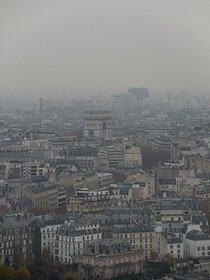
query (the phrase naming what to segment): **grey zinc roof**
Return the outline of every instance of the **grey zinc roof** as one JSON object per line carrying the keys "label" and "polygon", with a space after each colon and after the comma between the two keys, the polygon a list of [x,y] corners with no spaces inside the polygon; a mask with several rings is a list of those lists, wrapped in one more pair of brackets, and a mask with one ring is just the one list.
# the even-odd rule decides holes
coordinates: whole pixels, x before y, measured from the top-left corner
{"label": "grey zinc roof", "polygon": [[4,180],[1,184],[10,188],[16,187],[19,186],[29,185],[33,185],[33,181],[31,179],[25,178],[23,179],[18,179]]}
{"label": "grey zinc roof", "polygon": [[26,197],[14,197],[16,198],[11,198],[10,201],[13,206],[20,205],[22,205],[33,204],[32,200]]}
{"label": "grey zinc roof", "polygon": [[159,184],[164,185],[170,185],[171,184],[175,185],[176,183],[176,179],[170,178],[159,178],[158,181]]}
{"label": "grey zinc roof", "polygon": [[[118,255],[124,253],[124,252],[128,252],[132,250],[132,246],[128,240],[114,239],[100,239],[102,240],[92,241],[90,244],[90,248],[93,248],[93,246],[98,244],[99,246],[99,253],[100,257],[105,257],[106,255],[110,255],[114,254]],[[94,251],[91,250],[93,254],[94,254]]]}
{"label": "grey zinc roof", "polygon": [[207,233],[201,232],[203,231],[195,230],[195,229],[187,233],[186,238],[192,240],[210,240],[210,235]]}
{"label": "grey zinc roof", "polygon": [[208,222],[207,218],[205,214],[201,214],[195,213],[192,215],[192,223],[195,224],[201,224],[199,223],[207,224]]}
{"label": "grey zinc roof", "polygon": [[184,242],[180,239],[182,238],[172,237],[170,238],[168,238],[167,241],[168,244],[173,244],[182,243]]}
{"label": "grey zinc roof", "polygon": [[56,234],[58,235],[69,236],[73,236],[86,235],[94,233],[98,233],[100,232],[98,228],[81,229],[76,229],[75,225],[71,224],[70,225],[66,224],[64,225],[63,225],[58,229]]}
{"label": "grey zinc roof", "polygon": [[143,225],[142,226],[136,225],[118,225],[114,227],[114,231],[117,233],[124,232],[122,233],[138,232],[154,232],[154,228],[152,227],[147,226]]}

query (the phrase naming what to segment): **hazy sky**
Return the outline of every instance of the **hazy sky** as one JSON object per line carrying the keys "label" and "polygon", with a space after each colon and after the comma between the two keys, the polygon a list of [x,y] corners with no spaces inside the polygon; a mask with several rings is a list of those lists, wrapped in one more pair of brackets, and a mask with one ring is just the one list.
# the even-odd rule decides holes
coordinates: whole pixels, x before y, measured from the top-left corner
{"label": "hazy sky", "polygon": [[100,94],[125,91],[129,87],[146,86],[152,92],[183,91],[210,92],[210,0],[205,0],[0,0],[0,89],[2,93],[24,91],[31,95],[37,92],[55,92],[59,93],[63,91],[67,94]]}

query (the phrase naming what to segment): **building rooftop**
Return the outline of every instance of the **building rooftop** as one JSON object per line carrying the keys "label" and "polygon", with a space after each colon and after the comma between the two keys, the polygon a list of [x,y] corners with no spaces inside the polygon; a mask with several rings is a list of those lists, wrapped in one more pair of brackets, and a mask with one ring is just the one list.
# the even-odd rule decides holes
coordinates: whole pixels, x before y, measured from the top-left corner
{"label": "building rooftop", "polygon": [[169,244],[173,244],[182,243],[184,242],[180,239],[182,238],[173,237],[171,237],[167,239],[167,243]]}
{"label": "building rooftop", "polygon": [[69,236],[76,236],[85,235],[96,234],[100,232],[99,228],[97,227],[92,227],[85,229],[87,228],[81,229],[77,229],[75,224],[64,224],[58,229],[56,234],[58,235]]}
{"label": "building rooftop", "polygon": [[154,228],[149,226],[143,225],[144,226],[134,225],[118,225],[114,226],[114,232],[116,233],[120,233],[124,232],[122,233],[144,232],[154,232]]}
{"label": "building rooftop", "polygon": [[129,252],[133,250],[133,248],[129,241],[128,240],[114,239],[100,239],[102,240],[92,241],[90,244],[90,253],[96,255],[98,256],[96,257],[105,257],[111,255],[117,255],[122,254],[126,252]]}
{"label": "building rooftop", "polygon": [[203,231],[196,230],[194,229],[187,233],[186,238],[186,239],[195,240],[195,241],[200,240],[210,240],[210,235],[207,233],[201,232]]}

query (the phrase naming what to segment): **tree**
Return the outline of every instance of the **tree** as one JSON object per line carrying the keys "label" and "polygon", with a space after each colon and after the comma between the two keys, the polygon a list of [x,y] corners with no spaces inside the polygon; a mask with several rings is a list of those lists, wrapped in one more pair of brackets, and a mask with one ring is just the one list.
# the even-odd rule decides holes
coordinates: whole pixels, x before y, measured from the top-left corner
{"label": "tree", "polygon": [[6,257],[4,263],[5,266],[10,266],[10,261],[8,257]]}
{"label": "tree", "polygon": [[34,250],[34,257],[36,261],[42,260],[41,259],[41,235],[40,228],[37,224],[34,229],[34,242],[33,246]]}
{"label": "tree", "polygon": [[174,258],[171,254],[167,253],[165,256],[165,261],[168,265],[169,267],[173,267],[174,263]]}
{"label": "tree", "polygon": [[28,212],[34,214],[35,216],[44,215],[48,213],[48,209],[46,207],[42,207],[34,206],[35,207],[31,207],[28,211],[30,211]]}
{"label": "tree", "polygon": [[170,153],[164,151],[160,152],[157,152],[152,149],[153,148],[147,147],[142,147],[142,151],[143,165],[143,169],[146,170],[152,169],[154,166],[160,162],[162,162],[166,161],[170,159]]}
{"label": "tree", "polygon": [[13,280],[15,275],[15,273],[14,269],[5,265],[0,265],[0,279],[5,280]]}
{"label": "tree", "polygon": [[47,248],[43,248],[42,253],[42,257],[44,262],[47,264],[50,262],[50,252]]}
{"label": "tree", "polygon": [[14,263],[16,264],[17,268],[22,267],[20,266],[24,266],[25,262],[25,259],[23,253],[19,252],[15,254],[14,259]]}
{"label": "tree", "polygon": [[124,182],[124,179],[125,181],[127,177],[126,174],[122,173],[114,173],[113,176],[115,184],[116,183],[120,182]]}
{"label": "tree", "polygon": [[79,272],[77,271],[73,271],[69,273],[68,272],[68,276],[67,279],[70,280],[79,280],[80,278]]}
{"label": "tree", "polygon": [[18,280],[28,280],[30,279],[30,275],[29,271],[25,268],[19,268],[15,273],[15,278],[13,279]]}
{"label": "tree", "polygon": [[158,253],[156,251],[152,250],[151,253],[151,258],[152,260],[156,260],[158,256]]}

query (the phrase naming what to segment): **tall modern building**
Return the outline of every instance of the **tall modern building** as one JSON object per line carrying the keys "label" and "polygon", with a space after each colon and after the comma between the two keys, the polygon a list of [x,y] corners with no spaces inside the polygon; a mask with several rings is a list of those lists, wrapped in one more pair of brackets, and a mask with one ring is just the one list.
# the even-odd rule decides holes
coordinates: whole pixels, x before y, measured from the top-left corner
{"label": "tall modern building", "polygon": [[115,112],[124,112],[133,111],[133,108],[136,104],[136,99],[135,95],[127,93],[122,93],[114,95],[111,98],[112,105]]}
{"label": "tall modern building", "polygon": [[142,100],[147,98],[149,97],[149,93],[147,88],[142,87],[140,88],[128,88],[128,91],[129,92],[112,95],[111,99],[111,103],[112,107],[115,112],[133,112],[140,102],[141,103]]}
{"label": "tall modern building", "polygon": [[141,88],[128,88],[128,93],[130,93],[134,95],[135,95],[137,100],[141,100],[145,98],[148,98],[149,97],[149,93],[147,88],[143,87],[139,87]]}
{"label": "tall modern building", "polygon": [[112,134],[112,116],[111,111],[105,110],[97,110],[93,111],[88,111],[84,112],[83,118],[84,120],[84,137],[96,137],[99,141],[100,143],[103,139],[108,138],[110,138]]}
{"label": "tall modern building", "polygon": [[40,113],[44,112],[43,111],[43,100],[44,99],[40,98]]}

